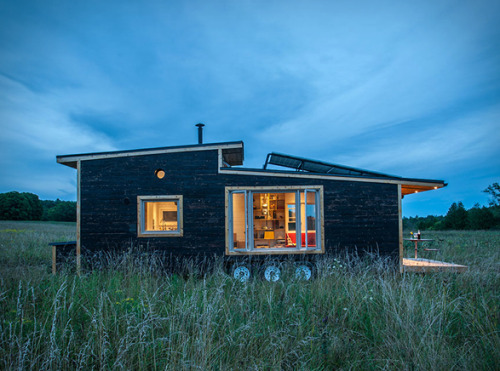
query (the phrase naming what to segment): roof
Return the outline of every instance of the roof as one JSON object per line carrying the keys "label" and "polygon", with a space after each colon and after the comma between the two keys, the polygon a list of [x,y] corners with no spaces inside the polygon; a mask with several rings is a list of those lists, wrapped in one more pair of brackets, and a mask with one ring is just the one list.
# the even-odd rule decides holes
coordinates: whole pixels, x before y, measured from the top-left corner
{"label": "roof", "polygon": [[[238,168],[224,167],[219,170],[227,174],[252,175],[263,175],[281,177],[298,177],[335,180],[347,180],[382,183],[400,184],[403,196],[409,194],[440,188],[448,185],[442,180],[407,178],[341,165],[289,155],[272,152],[268,155],[263,169]],[[170,153],[189,152],[213,150],[221,150],[223,161],[231,166],[238,166],[243,164],[244,156],[244,144],[243,141],[227,142],[164,147],[131,150],[65,155],[57,156],[57,162],[76,169],[79,161],[138,156]],[[267,169],[268,164],[294,169],[285,171],[281,170]]]}
{"label": "roof", "polygon": [[235,142],[227,142],[204,144],[177,146],[163,147],[144,149],[90,153],[80,154],[60,155],[56,157],[57,162],[73,168],[77,168],[77,161],[83,161],[110,158],[128,157],[159,154],[185,152],[190,152],[212,150],[221,150],[224,161],[231,166],[243,165],[244,153],[244,145],[242,141],[237,141]]}
{"label": "roof", "polygon": [[[263,168],[265,172],[296,174],[309,174],[314,177],[314,175],[324,177],[349,178],[360,181],[373,181],[389,183],[401,184],[402,196],[409,194],[445,187],[447,184],[442,180],[435,180],[415,178],[406,178],[368,170],[341,165],[290,155],[272,152],[268,154]],[[270,170],[266,167],[270,164],[293,169],[296,171],[290,171]]]}

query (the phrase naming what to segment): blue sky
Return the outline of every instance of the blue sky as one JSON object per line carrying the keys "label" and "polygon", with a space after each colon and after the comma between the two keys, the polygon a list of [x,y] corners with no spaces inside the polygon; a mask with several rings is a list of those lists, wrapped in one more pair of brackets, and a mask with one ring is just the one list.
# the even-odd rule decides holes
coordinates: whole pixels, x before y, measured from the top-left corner
{"label": "blue sky", "polygon": [[15,190],[37,193],[42,199],[76,199],[76,171],[56,163],[55,155],[166,146],[197,143],[195,123],[206,123],[205,142],[244,140],[246,167],[261,167],[268,152],[280,152],[403,176],[446,180],[448,188],[405,197],[403,204],[404,215],[445,214],[452,202],[463,201],[466,207],[488,203],[482,190],[500,178],[500,2],[496,1],[100,1],[23,1],[0,0],[0,192]]}

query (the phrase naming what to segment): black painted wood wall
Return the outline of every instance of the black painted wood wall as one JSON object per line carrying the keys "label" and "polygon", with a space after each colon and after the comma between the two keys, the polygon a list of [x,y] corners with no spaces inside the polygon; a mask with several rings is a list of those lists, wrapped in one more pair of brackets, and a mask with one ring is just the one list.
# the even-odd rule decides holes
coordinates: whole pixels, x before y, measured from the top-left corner
{"label": "black painted wood wall", "polygon": [[[324,185],[324,227],[326,251],[349,249],[378,249],[381,254],[397,255],[399,247],[398,236],[398,204],[397,185],[348,181],[304,179],[262,176],[221,174],[217,173],[218,155],[216,150],[165,154],[81,161],[81,235],[82,251],[121,250],[139,246],[148,250],[160,250],[167,253],[194,255],[202,253],[225,255],[225,186],[251,186]],[[183,195],[184,223],[184,237],[137,238],[137,195]],[[155,175],[156,169],[164,169],[166,176],[159,180]]]}

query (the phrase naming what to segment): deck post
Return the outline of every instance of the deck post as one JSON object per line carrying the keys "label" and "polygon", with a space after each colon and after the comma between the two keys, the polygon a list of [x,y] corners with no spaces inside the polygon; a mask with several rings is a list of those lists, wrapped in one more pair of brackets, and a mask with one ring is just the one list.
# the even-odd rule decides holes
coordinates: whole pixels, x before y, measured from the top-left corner
{"label": "deck post", "polygon": [[57,257],[56,252],[56,247],[54,244],[52,247],[52,274],[56,275],[56,261]]}
{"label": "deck post", "polygon": [[76,208],[77,213],[76,217],[77,221],[76,226],[76,271],[79,276],[81,272],[81,236],[80,232],[81,226],[81,161],[77,161],[77,203]]}
{"label": "deck post", "polygon": [[400,273],[403,273],[403,256],[404,258],[403,249],[403,233],[402,212],[402,188],[401,184],[398,184],[397,188],[398,196],[398,219],[399,241],[399,267]]}

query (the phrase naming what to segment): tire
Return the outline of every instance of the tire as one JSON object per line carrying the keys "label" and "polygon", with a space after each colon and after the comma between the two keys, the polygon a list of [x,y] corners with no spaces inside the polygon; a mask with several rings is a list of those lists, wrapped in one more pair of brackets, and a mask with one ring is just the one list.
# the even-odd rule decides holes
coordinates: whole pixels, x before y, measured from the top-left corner
{"label": "tire", "polygon": [[313,277],[313,273],[314,273],[312,265],[311,265],[307,263],[298,263],[295,267],[295,271],[294,273],[295,279],[304,281],[308,281],[312,279]]}
{"label": "tire", "polygon": [[252,276],[252,272],[249,266],[242,264],[238,265],[235,265],[232,270],[231,274],[232,278],[244,283],[244,282],[248,282],[251,276]]}
{"label": "tire", "polygon": [[269,264],[265,266],[263,274],[265,280],[269,282],[275,282],[280,280],[281,278],[281,270],[278,265],[274,264]]}

